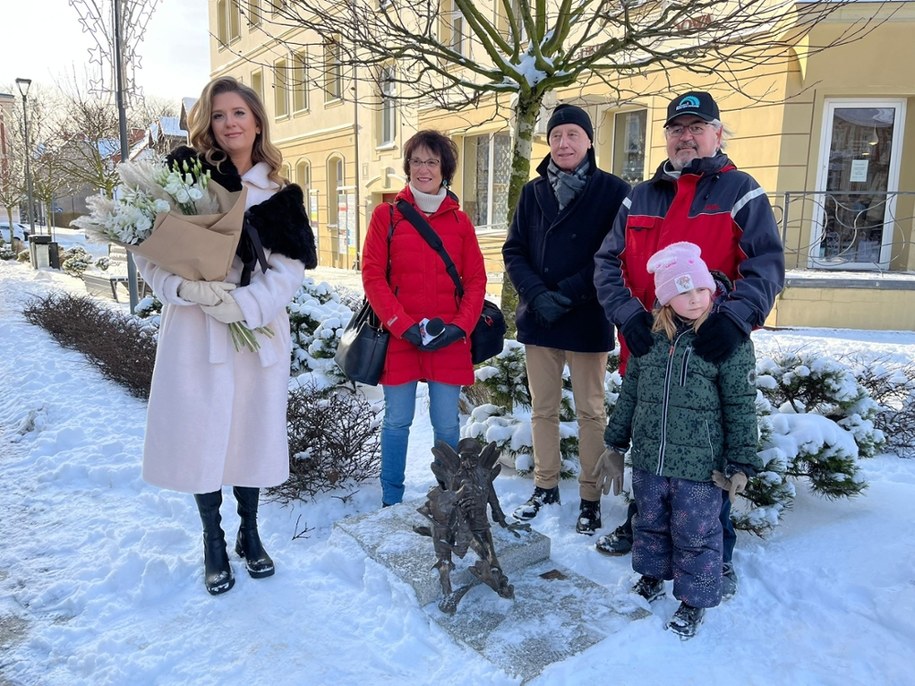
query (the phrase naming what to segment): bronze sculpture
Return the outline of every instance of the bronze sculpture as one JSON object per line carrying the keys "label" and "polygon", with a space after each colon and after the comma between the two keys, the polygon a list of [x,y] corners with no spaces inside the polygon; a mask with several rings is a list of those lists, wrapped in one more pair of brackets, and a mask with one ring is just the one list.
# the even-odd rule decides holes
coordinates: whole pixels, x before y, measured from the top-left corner
{"label": "bronze sculpture", "polygon": [[454,569],[453,554],[463,559],[468,549],[473,549],[479,558],[469,571],[503,598],[514,598],[514,589],[501,569],[495,550],[486,507],[491,509],[492,519],[518,537],[517,529],[531,530],[529,525],[518,522],[509,524],[500,506],[493,482],[501,471],[501,465],[497,464],[498,452],[494,441],[483,447],[475,438],[465,438],[459,442],[457,451],[443,441],[438,441],[432,450],[434,457],[431,468],[439,484],[429,490],[426,503],[417,510],[431,521],[431,526],[415,527],[415,532],[432,537],[437,560],[434,566],[439,572],[443,595],[437,607],[443,612],[453,615],[460,600],[469,589],[469,584],[453,591],[450,572]]}

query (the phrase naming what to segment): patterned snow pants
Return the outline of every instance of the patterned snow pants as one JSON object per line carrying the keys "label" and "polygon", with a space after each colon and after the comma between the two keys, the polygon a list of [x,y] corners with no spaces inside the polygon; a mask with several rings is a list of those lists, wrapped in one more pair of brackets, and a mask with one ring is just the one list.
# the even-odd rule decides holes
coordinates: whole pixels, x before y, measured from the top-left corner
{"label": "patterned snow pants", "polygon": [[722,551],[722,529],[719,517],[722,500],[721,490],[711,482],[698,482],[675,478],[661,477],[640,469],[633,469],[633,490],[638,511],[633,521],[632,567],[640,574],[662,579],[674,579],[673,593],[676,598],[692,606],[704,608],[718,606],[721,597]]}

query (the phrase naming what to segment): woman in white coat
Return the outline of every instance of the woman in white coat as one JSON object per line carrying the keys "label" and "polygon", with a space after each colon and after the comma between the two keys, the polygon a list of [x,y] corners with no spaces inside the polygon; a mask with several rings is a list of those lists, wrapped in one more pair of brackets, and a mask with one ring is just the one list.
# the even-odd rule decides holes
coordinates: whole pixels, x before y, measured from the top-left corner
{"label": "woman in white coat", "polygon": [[[245,228],[231,269],[224,282],[189,281],[137,256],[137,268],[163,304],[155,367],[150,391],[142,477],[153,485],[194,494],[204,528],[205,586],[212,595],[228,591],[234,584],[219,513],[223,485],[232,485],[241,521],[234,548],[254,579],[274,575],[275,565],[262,546],[256,523],[259,489],[281,484],[288,478],[289,466],[286,420],[291,339],[286,307],[302,283],[305,269],[316,266],[314,239],[305,213],[301,189],[280,178],[281,152],[270,143],[265,110],[256,93],[229,76],[210,81],[189,115],[191,149],[183,145],[171,153],[168,161],[198,158],[214,180],[232,191],[246,190]],[[236,349],[227,325],[239,321],[251,328],[270,327],[273,337],[256,333],[259,350]]]}

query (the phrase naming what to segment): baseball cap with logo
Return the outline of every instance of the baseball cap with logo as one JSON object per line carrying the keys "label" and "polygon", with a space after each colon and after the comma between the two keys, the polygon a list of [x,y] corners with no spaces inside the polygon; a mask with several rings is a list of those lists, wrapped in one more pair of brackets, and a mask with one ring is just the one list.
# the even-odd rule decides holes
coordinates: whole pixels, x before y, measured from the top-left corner
{"label": "baseball cap with logo", "polygon": [[680,96],[675,97],[668,106],[665,127],[669,126],[675,118],[685,115],[691,115],[696,116],[707,122],[720,119],[719,108],[709,93],[700,91],[692,91]]}

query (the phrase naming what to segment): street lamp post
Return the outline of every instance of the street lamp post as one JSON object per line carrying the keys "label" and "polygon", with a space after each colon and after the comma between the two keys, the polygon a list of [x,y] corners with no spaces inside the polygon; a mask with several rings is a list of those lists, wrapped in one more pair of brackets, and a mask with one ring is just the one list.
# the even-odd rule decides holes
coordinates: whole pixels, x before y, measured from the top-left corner
{"label": "street lamp post", "polygon": [[30,160],[31,154],[27,113],[28,109],[27,104],[27,97],[32,79],[18,78],[15,80],[22,98],[23,106],[24,133],[25,145],[25,171],[27,186],[27,194],[30,229],[30,236],[35,236],[33,189],[30,167]]}

